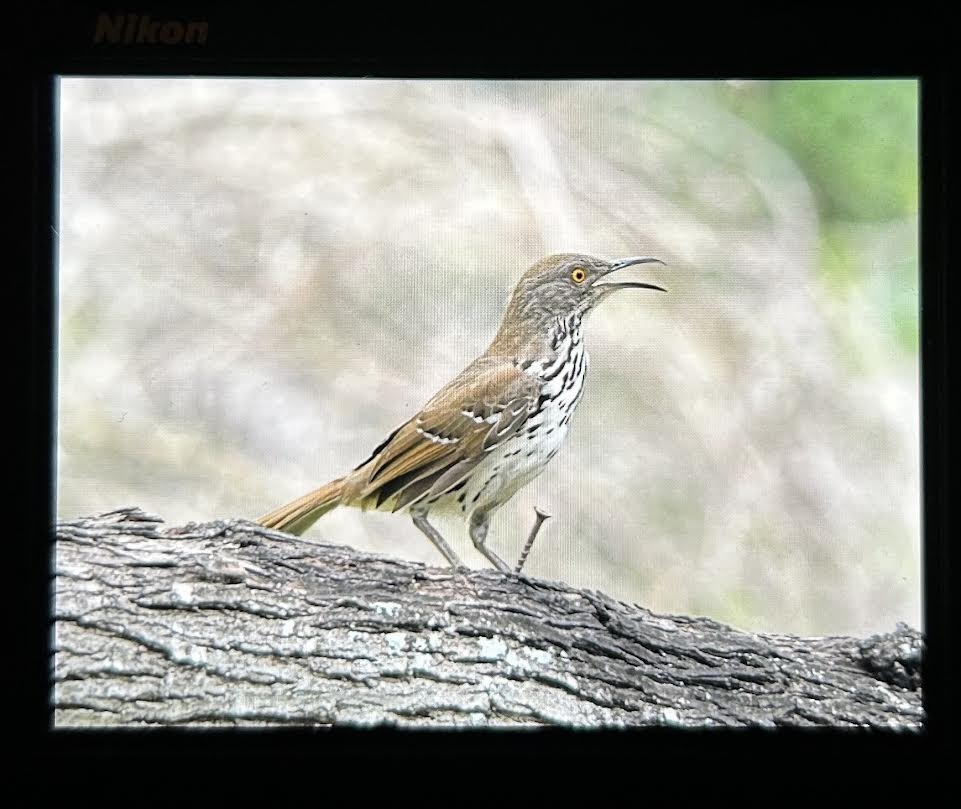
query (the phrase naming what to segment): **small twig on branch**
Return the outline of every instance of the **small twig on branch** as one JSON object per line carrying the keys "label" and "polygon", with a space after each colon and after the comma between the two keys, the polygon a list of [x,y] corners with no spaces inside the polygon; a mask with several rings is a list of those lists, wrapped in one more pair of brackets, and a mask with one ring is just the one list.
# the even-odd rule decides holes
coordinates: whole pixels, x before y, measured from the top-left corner
{"label": "small twig on branch", "polygon": [[533,544],[544,521],[552,516],[535,506],[535,522],[530,532],[515,568],[515,573],[519,574],[522,570]]}

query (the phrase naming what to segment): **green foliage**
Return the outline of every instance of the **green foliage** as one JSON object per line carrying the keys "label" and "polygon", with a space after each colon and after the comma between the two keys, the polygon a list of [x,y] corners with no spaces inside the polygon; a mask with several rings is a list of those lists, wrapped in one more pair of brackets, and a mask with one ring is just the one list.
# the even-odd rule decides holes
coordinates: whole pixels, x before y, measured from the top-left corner
{"label": "green foliage", "polygon": [[821,223],[819,274],[829,294],[850,307],[859,296],[870,304],[875,331],[866,330],[863,323],[839,336],[842,351],[861,372],[884,364],[888,345],[904,356],[916,356],[918,348],[918,244],[917,229],[919,174],[918,133],[918,83],[914,80],[862,80],[759,81],[735,86],[726,85],[723,94],[727,105],[787,151],[805,175],[819,204]]}
{"label": "green foliage", "polygon": [[877,221],[916,214],[918,205],[918,83],[914,80],[815,80],[756,83],[740,90],[728,90],[735,110],[783,146],[801,166],[814,188],[825,218],[855,221]]}
{"label": "green foliage", "polygon": [[[821,231],[819,265],[822,278],[830,295],[845,302],[850,313],[848,330],[840,336],[842,355],[861,358],[854,366],[863,371],[882,363],[887,347],[880,338],[905,357],[917,357],[919,336],[919,285],[917,219],[911,219],[882,224],[853,226],[848,223],[832,222],[824,224]],[[871,314],[868,319],[857,306],[858,295]],[[864,331],[872,323],[878,333]]]}

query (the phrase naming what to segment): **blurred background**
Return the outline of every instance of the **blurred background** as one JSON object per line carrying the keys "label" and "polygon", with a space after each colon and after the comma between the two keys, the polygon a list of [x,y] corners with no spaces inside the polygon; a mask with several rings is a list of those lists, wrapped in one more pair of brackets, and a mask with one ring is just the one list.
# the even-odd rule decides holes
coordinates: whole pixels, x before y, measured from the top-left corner
{"label": "blurred background", "polygon": [[[58,516],[67,519],[135,504],[173,523],[259,515],[351,469],[491,341],[512,285],[529,265],[549,252],[578,251],[610,258],[651,253],[668,264],[644,269],[668,294],[624,293],[596,310],[586,326],[592,369],[566,445],[543,473],[493,517],[490,543],[507,560],[517,559],[537,505],[551,512],[525,571],[664,612],[706,615],[748,630],[816,635],[889,631],[899,619],[920,627],[917,82],[909,81],[550,82],[69,78],[60,82]],[[406,517],[341,509],[321,519],[307,536],[437,565],[444,560]],[[460,523],[437,523],[467,564],[485,566]]]}

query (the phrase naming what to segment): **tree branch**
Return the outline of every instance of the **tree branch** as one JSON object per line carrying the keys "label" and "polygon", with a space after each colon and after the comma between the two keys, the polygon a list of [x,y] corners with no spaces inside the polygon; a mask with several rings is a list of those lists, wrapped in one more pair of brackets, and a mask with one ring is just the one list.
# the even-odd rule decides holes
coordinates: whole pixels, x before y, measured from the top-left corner
{"label": "tree branch", "polygon": [[135,508],[58,524],[56,554],[55,720],[57,727],[130,724],[270,724],[474,726],[558,725],[583,727],[672,726],[852,726],[918,731],[923,721],[920,681],[921,635],[902,623],[895,632],[862,640],[848,637],[809,638],[745,633],[704,618],[658,615],[593,592],[489,570],[440,569],[288,536],[240,520],[162,529],[160,520]]}

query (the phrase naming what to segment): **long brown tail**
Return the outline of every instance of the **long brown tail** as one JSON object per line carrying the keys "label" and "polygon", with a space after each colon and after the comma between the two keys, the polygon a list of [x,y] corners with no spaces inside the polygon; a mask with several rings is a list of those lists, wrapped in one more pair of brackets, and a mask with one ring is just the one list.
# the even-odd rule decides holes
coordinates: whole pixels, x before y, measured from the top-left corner
{"label": "long brown tail", "polygon": [[301,535],[325,514],[340,505],[346,478],[339,478],[259,518],[256,522],[265,527],[280,530],[296,535]]}

